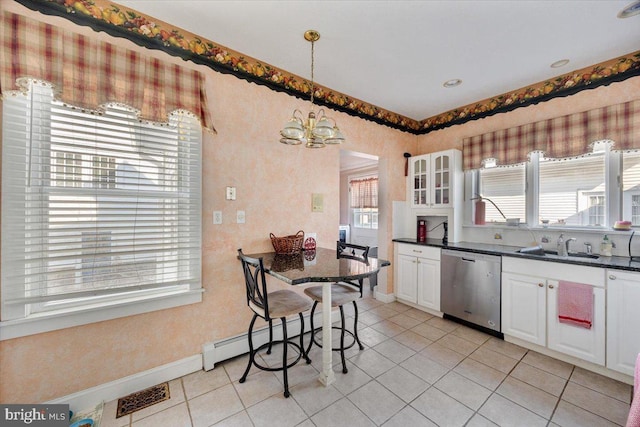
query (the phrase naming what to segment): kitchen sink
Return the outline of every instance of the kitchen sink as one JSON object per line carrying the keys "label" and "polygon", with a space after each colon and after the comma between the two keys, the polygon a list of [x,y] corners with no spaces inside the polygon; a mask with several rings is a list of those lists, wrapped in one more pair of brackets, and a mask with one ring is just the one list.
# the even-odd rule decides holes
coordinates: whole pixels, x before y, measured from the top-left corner
{"label": "kitchen sink", "polygon": [[[569,258],[577,258],[598,259],[600,255],[591,254],[580,252],[570,253],[568,255]],[[516,251],[519,253],[525,253],[531,255],[543,256],[546,255],[554,255],[558,256],[558,251],[546,250],[537,252],[525,251],[521,250]]]}

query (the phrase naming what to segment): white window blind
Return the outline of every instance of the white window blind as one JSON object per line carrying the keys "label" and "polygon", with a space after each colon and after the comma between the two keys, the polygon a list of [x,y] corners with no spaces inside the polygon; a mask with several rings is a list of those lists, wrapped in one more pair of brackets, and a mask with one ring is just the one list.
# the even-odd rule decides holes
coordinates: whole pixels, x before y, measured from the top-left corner
{"label": "white window blind", "polygon": [[90,303],[167,292],[178,292],[201,288],[201,128],[198,121],[188,114],[173,113],[167,126],[140,122],[132,110],[119,106],[110,106],[100,115],[72,108],[53,100],[51,87],[33,83],[27,95],[6,96],[3,102],[2,213],[2,320],[25,317],[32,312],[66,304]]}
{"label": "white window blind", "polygon": [[[489,199],[495,203],[507,218],[525,218],[526,214],[525,187],[525,164],[506,167],[495,167],[479,170],[480,182],[480,195]],[[492,203],[486,203],[486,221],[500,223],[505,222],[505,218],[500,213]]]}

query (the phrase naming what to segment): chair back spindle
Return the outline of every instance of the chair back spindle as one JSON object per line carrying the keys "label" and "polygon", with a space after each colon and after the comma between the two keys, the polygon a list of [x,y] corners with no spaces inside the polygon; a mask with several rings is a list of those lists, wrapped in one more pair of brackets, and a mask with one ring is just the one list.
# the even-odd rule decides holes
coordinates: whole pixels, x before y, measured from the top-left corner
{"label": "chair back spindle", "polygon": [[242,253],[242,249],[238,249],[238,254],[242,264],[244,274],[248,306],[261,317],[268,321],[270,320],[269,314],[266,281],[263,262],[263,258],[254,258],[248,257]]}
{"label": "chair back spindle", "polygon": [[339,241],[337,241],[337,258],[348,258],[355,259],[367,262],[369,253],[370,247],[361,245],[351,244]]}

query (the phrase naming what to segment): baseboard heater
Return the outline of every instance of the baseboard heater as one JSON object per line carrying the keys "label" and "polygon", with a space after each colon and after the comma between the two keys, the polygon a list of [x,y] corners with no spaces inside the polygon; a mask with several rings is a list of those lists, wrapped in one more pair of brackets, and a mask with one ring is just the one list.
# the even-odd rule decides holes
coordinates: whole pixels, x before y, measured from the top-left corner
{"label": "baseboard heater", "polygon": [[[248,353],[249,349],[247,337],[247,332],[239,335],[203,345],[203,366],[205,371],[213,370],[217,363]],[[269,330],[267,326],[257,330],[254,329],[253,337],[254,349],[269,341]],[[298,316],[287,321],[287,333],[289,338],[299,336],[300,332],[300,322]],[[279,320],[273,320],[273,334],[274,340],[282,340],[282,328]],[[320,327],[322,324],[322,313],[315,312],[314,321],[314,327]],[[309,332],[310,324],[310,314],[304,314],[305,332]],[[332,322],[336,320],[338,312],[332,312]]]}

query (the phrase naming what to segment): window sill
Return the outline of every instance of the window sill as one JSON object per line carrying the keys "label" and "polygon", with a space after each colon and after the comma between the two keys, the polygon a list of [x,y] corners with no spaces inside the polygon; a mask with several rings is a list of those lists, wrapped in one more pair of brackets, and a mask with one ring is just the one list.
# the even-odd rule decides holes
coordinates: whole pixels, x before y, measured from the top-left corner
{"label": "window sill", "polygon": [[463,224],[463,228],[478,229],[478,230],[485,229],[498,229],[505,230],[503,229],[512,230],[517,229],[525,231],[530,230],[536,232],[574,232],[600,234],[627,235],[633,231],[637,231],[639,227],[634,227],[630,230],[616,230],[612,228],[604,227],[592,227],[570,226],[553,226],[545,227],[539,226],[527,227],[525,224],[521,223],[517,226],[509,226],[503,223],[493,223],[482,225],[468,224]]}
{"label": "window sill", "polygon": [[177,307],[202,302],[203,289],[183,291],[157,296],[132,298],[114,304],[88,308],[87,307],[35,314],[25,318],[0,322],[0,341],[72,327],[124,317]]}

